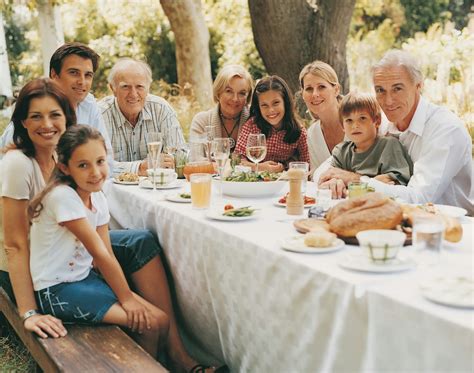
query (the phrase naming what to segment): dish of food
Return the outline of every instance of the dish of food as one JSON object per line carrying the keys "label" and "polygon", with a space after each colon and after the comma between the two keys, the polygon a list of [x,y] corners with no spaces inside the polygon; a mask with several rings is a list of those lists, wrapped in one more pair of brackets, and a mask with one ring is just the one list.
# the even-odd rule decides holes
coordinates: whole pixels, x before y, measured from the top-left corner
{"label": "dish of food", "polygon": [[341,239],[336,239],[328,246],[322,247],[314,246],[310,246],[305,243],[305,236],[293,236],[285,239],[280,242],[280,245],[283,250],[300,253],[320,254],[333,252],[341,249],[344,247],[344,243]]}
{"label": "dish of food", "polygon": [[226,205],[224,210],[212,210],[207,213],[207,217],[215,220],[228,221],[239,221],[251,219],[256,217],[256,210],[248,206],[237,208],[229,208],[229,205]]}
{"label": "dish of food", "polygon": [[281,173],[272,173],[268,171],[262,171],[257,173],[255,172],[234,172],[230,175],[223,179],[225,181],[240,182],[261,182],[261,181],[265,182],[276,181],[281,175]]}
{"label": "dish of food", "polygon": [[191,195],[187,193],[178,193],[176,194],[168,194],[165,196],[166,200],[173,202],[180,203],[191,203]]}
{"label": "dish of food", "polygon": [[356,254],[350,254],[344,257],[338,264],[343,268],[356,271],[372,273],[388,273],[406,271],[415,268],[416,264],[412,259],[400,257],[400,256],[392,260],[383,262],[375,262],[370,259],[365,252],[360,252]]}
{"label": "dish of food", "polygon": [[454,243],[461,241],[463,234],[463,229],[458,219],[447,215],[441,212],[432,208],[440,205],[427,206],[427,208],[421,208],[420,205],[411,205],[405,204],[402,205],[403,213],[403,220],[402,229],[407,233],[411,234],[413,222],[416,216],[424,216],[428,217],[434,214],[441,217],[445,226],[444,239],[449,242]]}
{"label": "dish of food", "polygon": [[450,275],[452,276],[441,275],[425,280],[419,284],[422,295],[431,301],[444,305],[462,308],[474,308],[474,277],[461,274],[459,275]]}
{"label": "dish of food", "polygon": [[426,212],[434,214],[440,214],[440,213],[453,218],[459,218],[466,215],[468,211],[463,208],[454,206],[429,203],[418,205],[411,205]]}
{"label": "dish of food", "polygon": [[228,196],[235,197],[252,198],[267,197],[272,196],[281,192],[286,185],[286,181],[270,181],[266,182],[260,181],[253,182],[223,181],[215,180],[216,188],[220,188],[220,185],[222,185],[223,194]]}
{"label": "dish of food", "polygon": [[[309,208],[314,205],[315,205],[316,201],[317,200],[313,197],[310,197],[305,195],[304,198],[304,208]],[[280,207],[286,207],[286,195],[282,197],[277,201],[273,204]]]}
{"label": "dish of food", "polygon": [[326,216],[326,220],[330,226],[330,230],[341,237],[353,237],[360,231],[376,229],[393,229],[402,223],[403,217],[403,212],[401,206],[390,198],[379,193],[368,193],[359,197],[352,198],[341,202],[329,210]]}
{"label": "dish of food", "polygon": [[127,172],[123,172],[113,178],[113,182],[117,184],[128,185],[135,185],[139,184],[139,176],[136,174]]}

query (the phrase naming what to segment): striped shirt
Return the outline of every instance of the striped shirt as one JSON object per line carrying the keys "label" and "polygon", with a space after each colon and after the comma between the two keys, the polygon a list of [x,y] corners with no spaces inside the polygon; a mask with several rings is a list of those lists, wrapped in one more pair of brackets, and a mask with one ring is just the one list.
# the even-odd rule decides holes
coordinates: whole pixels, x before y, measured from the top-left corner
{"label": "striped shirt", "polygon": [[145,105],[139,116],[137,124],[133,127],[120,110],[117,101],[114,96],[107,96],[99,102],[101,113],[111,141],[115,162],[114,173],[129,172],[137,173],[142,160],[146,159],[147,155],[146,136],[147,132],[161,132],[163,136],[163,150],[168,146],[181,147],[184,143],[184,139],[181,127],[175,111],[167,101],[160,97],[149,94],[146,99]]}

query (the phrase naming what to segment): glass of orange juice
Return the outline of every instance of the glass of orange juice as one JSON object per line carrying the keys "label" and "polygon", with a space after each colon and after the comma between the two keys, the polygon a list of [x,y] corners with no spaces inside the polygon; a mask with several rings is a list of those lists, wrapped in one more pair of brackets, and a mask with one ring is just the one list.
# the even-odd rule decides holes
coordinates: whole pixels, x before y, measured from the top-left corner
{"label": "glass of orange juice", "polygon": [[205,173],[194,173],[189,176],[191,185],[191,199],[192,207],[196,209],[205,209],[209,208],[210,204],[211,194],[211,186],[212,178],[211,174]]}

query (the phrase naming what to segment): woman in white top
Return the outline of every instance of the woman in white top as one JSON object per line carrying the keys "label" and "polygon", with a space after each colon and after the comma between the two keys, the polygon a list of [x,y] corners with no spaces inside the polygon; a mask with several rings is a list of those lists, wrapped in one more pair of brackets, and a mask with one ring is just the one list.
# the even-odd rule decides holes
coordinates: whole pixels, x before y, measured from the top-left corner
{"label": "woman in white top", "polygon": [[344,140],[344,134],[338,111],[340,102],[342,98],[340,91],[340,86],[337,75],[333,68],[329,65],[321,61],[314,61],[304,67],[300,73],[299,78],[303,99],[310,113],[315,120],[308,130],[308,144],[310,155],[311,169],[314,170],[330,157],[333,149],[336,145]]}
{"label": "woman in white top", "polygon": [[46,78],[33,80],[24,86],[19,95],[12,117],[15,126],[13,139],[14,145],[7,152],[2,161],[2,188],[1,193],[3,204],[4,251],[0,249],[0,284],[6,291],[13,289],[18,308],[19,314],[23,316],[25,329],[35,332],[43,338],[64,336],[66,331],[60,320],[50,315],[36,314],[37,306],[34,296],[29,264],[29,249],[28,245],[29,225],[27,214],[27,207],[30,199],[43,189],[55,166],[55,149],[60,137],[67,127],[76,123],[76,115],[67,98],[53,81]]}

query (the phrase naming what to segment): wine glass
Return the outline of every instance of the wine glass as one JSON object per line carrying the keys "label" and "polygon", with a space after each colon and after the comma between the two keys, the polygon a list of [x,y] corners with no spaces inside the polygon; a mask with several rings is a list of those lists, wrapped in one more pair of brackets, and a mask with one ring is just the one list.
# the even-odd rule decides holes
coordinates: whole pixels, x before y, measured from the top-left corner
{"label": "wine glass", "polygon": [[265,159],[267,151],[266,138],[264,134],[249,134],[247,141],[246,148],[246,155],[249,160],[256,164],[256,172],[258,175],[258,163]]}
{"label": "wine glass", "polygon": [[156,191],[156,185],[155,180],[156,170],[159,166],[161,153],[163,142],[162,134],[159,132],[148,132],[146,135],[147,146],[148,156],[148,160],[151,166],[152,170],[152,174],[153,190]]}
{"label": "wine glass", "polygon": [[217,165],[219,175],[221,196],[223,195],[222,182],[225,166],[230,154],[231,143],[229,138],[215,138],[212,142],[211,150],[212,156]]}
{"label": "wine glass", "polygon": [[205,129],[207,144],[207,153],[208,159],[211,163],[211,150],[212,142],[215,136],[216,132],[218,128],[216,125],[207,125],[206,124]]}
{"label": "wine glass", "polygon": [[172,136],[169,136],[166,146],[164,148],[165,153],[171,156],[175,157],[176,154],[178,149],[177,147],[178,141],[178,129],[179,128],[175,127],[171,130]]}

